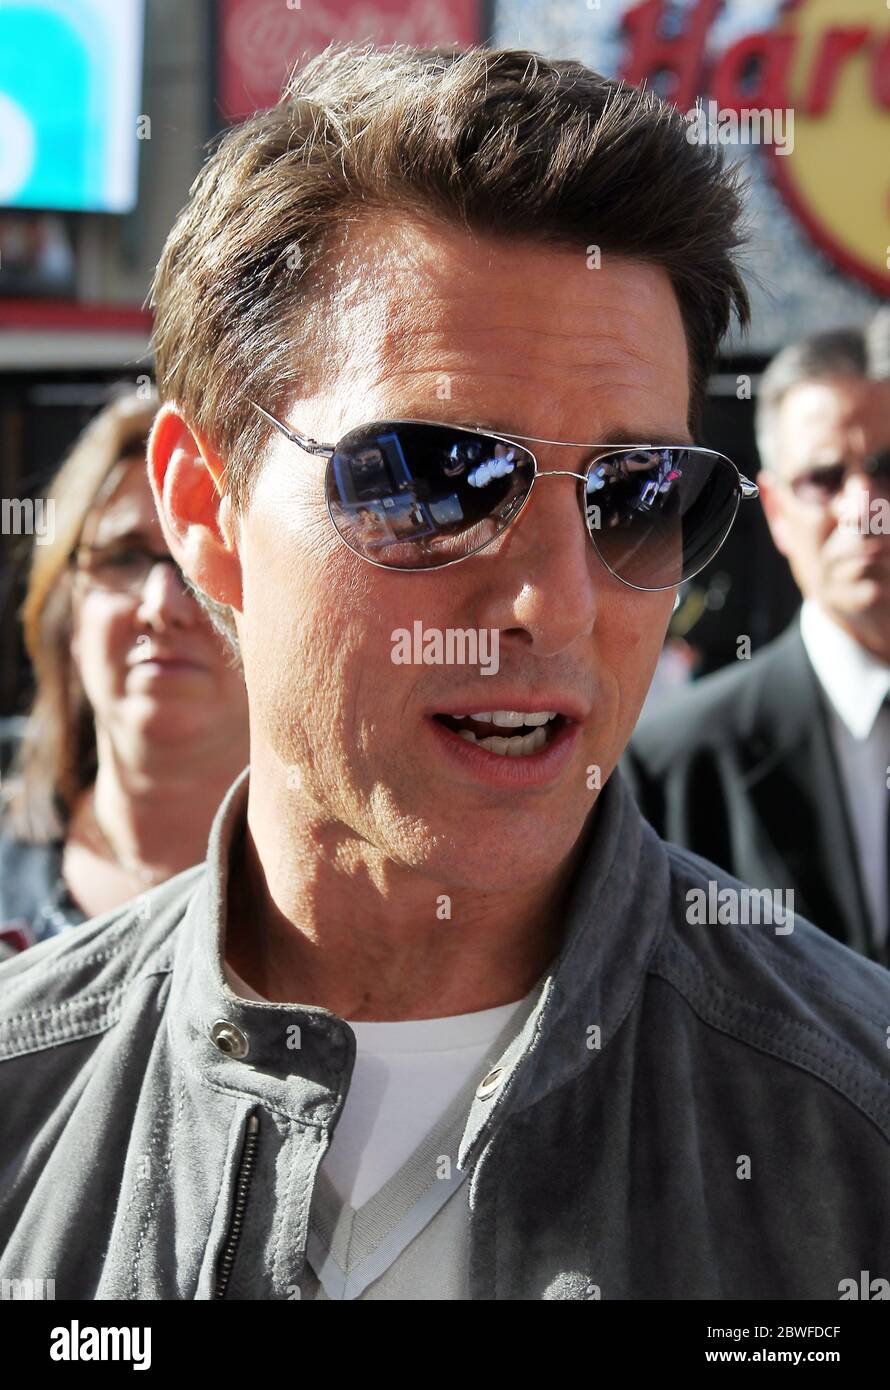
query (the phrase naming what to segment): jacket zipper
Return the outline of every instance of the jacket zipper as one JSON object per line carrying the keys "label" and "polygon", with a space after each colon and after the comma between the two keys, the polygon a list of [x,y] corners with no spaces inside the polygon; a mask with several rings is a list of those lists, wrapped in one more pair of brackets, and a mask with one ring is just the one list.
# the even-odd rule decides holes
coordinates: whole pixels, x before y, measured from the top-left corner
{"label": "jacket zipper", "polygon": [[214,1299],[224,1298],[239,1243],[249,1188],[255,1161],[259,1125],[258,1116],[254,1112],[249,1118],[236,1180],[233,1213],[217,1267],[217,1275]]}

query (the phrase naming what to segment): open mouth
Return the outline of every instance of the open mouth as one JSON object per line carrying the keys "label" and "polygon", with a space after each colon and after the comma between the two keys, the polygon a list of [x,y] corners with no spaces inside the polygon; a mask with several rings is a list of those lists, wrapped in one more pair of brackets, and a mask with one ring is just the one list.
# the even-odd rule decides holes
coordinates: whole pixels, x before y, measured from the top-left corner
{"label": "open mouth", "polygon": [[464,716],[437,714],[432,717],[462,738],[474,743],[491,753],[507,757],[529,757],[539,752],[550,743],[567,723],[566,717],[554,711],[527,712],[499,710],[475,713]]}

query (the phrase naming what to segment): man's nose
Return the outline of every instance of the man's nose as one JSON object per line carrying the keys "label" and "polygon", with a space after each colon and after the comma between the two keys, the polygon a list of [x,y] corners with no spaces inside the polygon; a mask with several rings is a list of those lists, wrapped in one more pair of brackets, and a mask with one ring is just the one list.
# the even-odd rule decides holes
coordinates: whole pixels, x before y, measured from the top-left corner
{"label": "man's nose", "polygon": [[578,501],[578,478],[566,475],[566,466],[543,464],[523,511],[503,536],[497,562],[503,566],[504,584],[493,585],[491,602],[501,610],[491,618],[505,635],[510,629],[523,630],[539,655],[556,654],[592,631],[596,617],[598,580],[610,578],[594,551]]}
{"label": "man's nose", "polygon": [[172,560],[166,561],[157,561],[152,567],[145,580],[141,591],[138,612],[139,620],[159,630],[169,627],[186,627],[195,621],[195,601],[186,588],[184,580],[177,566]]}

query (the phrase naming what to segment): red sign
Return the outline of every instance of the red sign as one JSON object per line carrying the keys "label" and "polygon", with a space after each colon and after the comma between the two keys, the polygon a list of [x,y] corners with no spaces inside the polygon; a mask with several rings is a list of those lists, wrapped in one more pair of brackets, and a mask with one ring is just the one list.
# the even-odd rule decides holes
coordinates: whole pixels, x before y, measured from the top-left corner
{"label": "red sign", "polygon": [[786,0],[775,28],[764,32],[749,32],[714,57],[708,58],[708,35],[721,9],[721,0],[699,0],[686,12],[681,30],[665,33],[666,7],[662,0],[645,0],[627,10],[621,22],[626,47],[620,76],[629,83],[654,85],[684,113],[691,111],[698,96],[711,95],[719,111],[785,111],[794,113],[794,146],[786,158],[770,148],[770,167],[787,205],[815,242],[839,266],[882,294],[890,294],[890,0]]}
{"label": "red sign", "polygon": [[276,103],[284,81],[294,64],[324,49],[332,41],[372,42],[379,45],[401,42],[428,47],[444,45],[466,46],[483,40],[480,0],[369,0],[368,4],[350,0],[217,0],[217,104],[224,120],[235,122]]}

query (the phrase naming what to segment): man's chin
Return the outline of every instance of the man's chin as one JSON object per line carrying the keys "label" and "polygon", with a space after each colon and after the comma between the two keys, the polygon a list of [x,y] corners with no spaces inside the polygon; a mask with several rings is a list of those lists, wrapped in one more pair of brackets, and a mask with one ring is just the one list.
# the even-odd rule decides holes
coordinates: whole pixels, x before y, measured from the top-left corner
{"label": "man's chin", "polygon": [[890,612],[890,572],[878,572],[860,569],[848,576],[846,583],[837,586],[827,599],[826,607],[841,618],[852,622],[859,618],[873,622]]}

